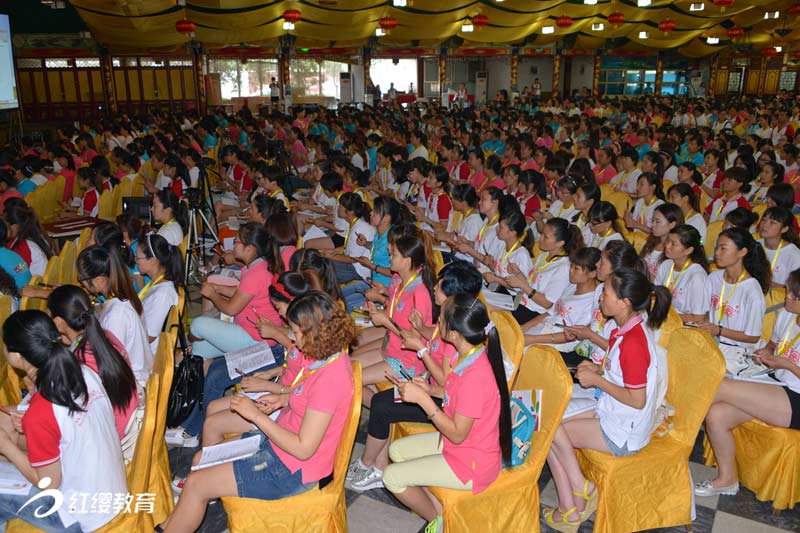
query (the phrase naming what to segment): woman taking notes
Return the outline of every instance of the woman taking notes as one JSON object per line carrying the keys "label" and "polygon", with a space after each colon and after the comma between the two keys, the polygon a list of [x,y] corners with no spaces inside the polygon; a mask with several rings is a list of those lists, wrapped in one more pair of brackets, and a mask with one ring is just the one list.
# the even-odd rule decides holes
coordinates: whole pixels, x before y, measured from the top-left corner
{"label": "woman taking notes", "polygon": [[511,451],[511,421],[508,390],[504,369],[499,335],[481,301],[465,293],[448,298],[443,307],[440,331],[442,340],[455,346],[458,355],[452,370],[445,379],[443,408],[438,407],[431,395],[442,394],[441,388],[432,386],[420,378],[397,383],[403,401],[419,405],[438,431],[415,435],[398,440],[389,447],[393,463],[386,468],[383,479],[386,488],[413,511],[431,523],[430,531],[442,531],[442,505],[425,488],[430,486],[472,491],[475,495],[487,488],[499,475],[503,462],[509,462]]}

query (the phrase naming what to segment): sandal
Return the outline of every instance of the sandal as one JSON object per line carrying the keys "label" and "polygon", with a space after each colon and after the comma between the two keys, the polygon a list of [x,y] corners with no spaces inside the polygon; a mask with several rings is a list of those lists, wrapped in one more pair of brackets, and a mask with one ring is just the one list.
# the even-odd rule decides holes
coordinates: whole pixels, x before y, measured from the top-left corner
{"label": "sandal", "polygon": [[594,490],[591,496],[587,494],[589,482],[587,478],[584,483],[583,490],[581,493],[573,491],[573,495],[581,497],[587,502],[583,511],[579,513],[581,522],[587,519],[596,511],[598,504],[598,489],[596,484]]}
{"label": "sandal", "polygon": [[[544,508],[543,515],[548,526],[553,529],[565,533],[577,533],[578,530],[582,522],[582,518],[575,522],[569,522],[566,517],[578,511],[574,506],[566,512],[557,507],[556,509]],[[553,517],[557,509],[561,514],[561,521],[555,521]]]}

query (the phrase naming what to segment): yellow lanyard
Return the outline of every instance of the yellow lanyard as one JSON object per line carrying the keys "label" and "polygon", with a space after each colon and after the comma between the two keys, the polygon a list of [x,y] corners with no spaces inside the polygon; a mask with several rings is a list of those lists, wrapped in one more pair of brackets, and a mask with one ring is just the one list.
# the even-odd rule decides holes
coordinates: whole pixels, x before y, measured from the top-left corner
{"label": "yellow lanyard", "polygon": [[722,279],[722,287],[719,301],[718,316],[718,322],[721,326],[722,319],[724,314],[724,310],[727,305],[730,301],[733,296],[738,285],[744,278],[746,274],[746,270],[743,271],[734,285],[727,301],[728,302],[724,301],[725,289],[726,283],[724,277],[724,273]]}
{"label": "yellow lanyard", "polygon": [[149,291],[153,286],[157,284],[165,278],[165,274],[162,274],[156,278],[148,283],[139,291],[138,296],[140,300],[143,300]]}
{"label": "yellow lanyard", "polygon": [[675,265],[674,260],[673,261],[665,285],[670,290],[676,285],[679,279],[682,274],[688,267],[688,266],[692,264],[691,260],[687,261],[685,265],[681,269],[672,284],[671,283]]}
{"label": "yellow lanyard", "polygon": [[774,256],[771,262],[771,270],[775,271],[774,270],[777,260],[780,252],[783,245],[783,240],[781,240],[777,248]]}
{"label": "yellow lanyard", "polygon": [[460,357],[452,367],[454,370],[466,359],[480,350],[484,348],[484,344],[480,344],[475,346],[470,350],[466,353]]}
{"label": "yellow lanyard", "polygon": [[657,196],[653,196],[650,201],[649,203],[643,200],[643,204],[642,209],[640,213],[640,223],[644,224],[645,222],[645,212],[646,208],[652,206],[655,201],[657,200]]}
{"label": "yellow lanyard", "polygon": [[307,374],[303,371],[305,371],[306,367],[302,367],[293,381],[291,385],[291,389],[294,390],[296,386],[300,384],[307,379],[316,372],[321,369],[337,360],[344,352],[343,350],[336,355],[330,358],[324,363],[320,366],[312,370]]}
{"label": "yellow lanyard", "polygon": [[463,228],[468,217],[472,214],[473,210],[471,207],[465,214],[463,214],[459,222],[455,231],[455,233],[460,233],[460,232]]}
{"label": "yellow lanyard", "polygon": [[407,281],[393,297],[389,309],[389,317],[393,319],[393,314],[397,304],[403,294],[407,288],[419,275],[418,271]]}
{"label": "yellow lanyard", "polygon": [[354,227],[358,220],[358,217],[357,217],[353,219],[353,220],[350,224],[347,234],[346,234],[343,247],[344,247],[344,252],[346,253],[348,241],[351,234],[354,228]]}
{"label": "yellow lanyard", "polygon": [[510,254],[514,252],[518,248],[519,248],[522,242],[526,236],[526,232],[523,232],[523,234],[512,246],[505,254],[502,258],[500,264],[502,265],[508,262]]}
{"label": "yellow lanyard", "polygon": [[485,234],[489,227],[493,225],[499,218],[499,213],[497,213],[488,221],[480,231],[478,237],[477,241],[480,242],[483,238]]}
{"label": "yellow lanyard", "polygon": [[[595,247],[600,247],[597,244],[602,244],[603,240],[610,236],[613,232],[613,228],[609,228],[604,235],[601,236],[596,234],[595,235],[592,242],[594,248]],[[599,239],[599,243],[598,243],[598,239]]]}
{"label": "yellow lanyard", "polygon": [[800,333],[796,334],[789,342],[788,338],[790,333],[794,327],[795,323],[794,320],[788,327],[783,339],[779,345],[776,351],[776,356],[781,356],[800,339]]}
{"label": "yellow lanyard", "polygon": [[564,255],[557,255],[548,260],[545,261],[543,265],[536,265],[531,272],[529,280],[532,284],[538,274],[544,270],[550,265],[560,258],[565,257]]}

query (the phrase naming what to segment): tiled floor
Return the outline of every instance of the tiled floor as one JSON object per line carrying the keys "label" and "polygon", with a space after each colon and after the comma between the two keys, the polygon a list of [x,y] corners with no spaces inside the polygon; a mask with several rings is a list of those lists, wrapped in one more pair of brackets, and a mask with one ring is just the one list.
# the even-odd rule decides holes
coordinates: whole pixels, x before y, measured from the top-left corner
{"label": "tiled floor", "polygon": [[[773,517],[771,504],[757,501],[751,491],[743,488],[738,495],[733,497],[697,498],[697,516],[693,524],[693,531],[699,533],[778,533],[787,531],[800,532],[800,509],[783,511],[778,517]],[[424,521],[408,511],[384,489],[375,489],[361,494],[347,489],[348,522],[349,530],[354,533],[415,533],[424,529]],[[204,522],[199,531],[203,533],[218,533],[226,531],[226,518],[223,506],[217,503],[209,506]],[[192,455],[196,450],[176,450],[170,450],[170,462],[175,474],[186,475]],[[702,465],[702,441],[699,437],[689,465],[694,479],[699,480],[709,476],[711,469]],[[555,490],[546,466],[539,481],[542,505],[553,505],[555,501]],[[367,412],[362,414],[362,422],[353,451],[354,456],[360,456],[365,438],[365,423]],[[668,533],[686,532],[685,527],[673,527],[653,531]],[[580,529],[580,533],[593,531],[593,522],[590,518]],[[553,531],[542,522],[542,531],[547,532]]]}

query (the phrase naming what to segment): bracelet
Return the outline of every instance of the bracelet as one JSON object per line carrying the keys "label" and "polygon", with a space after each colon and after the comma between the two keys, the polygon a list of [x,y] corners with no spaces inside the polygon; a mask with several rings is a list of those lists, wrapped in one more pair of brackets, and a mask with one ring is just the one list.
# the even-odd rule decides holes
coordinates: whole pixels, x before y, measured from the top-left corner
{"label": "bracelet", "polygon": [[723,328],[721,325],[718,325],[718,336],[722,336]]}
{"label": "bracelet", "polygon": [[441,410],[437,408],[431,414],[426,417],[430,420],[431,420],[437,415],[441,412]]}

